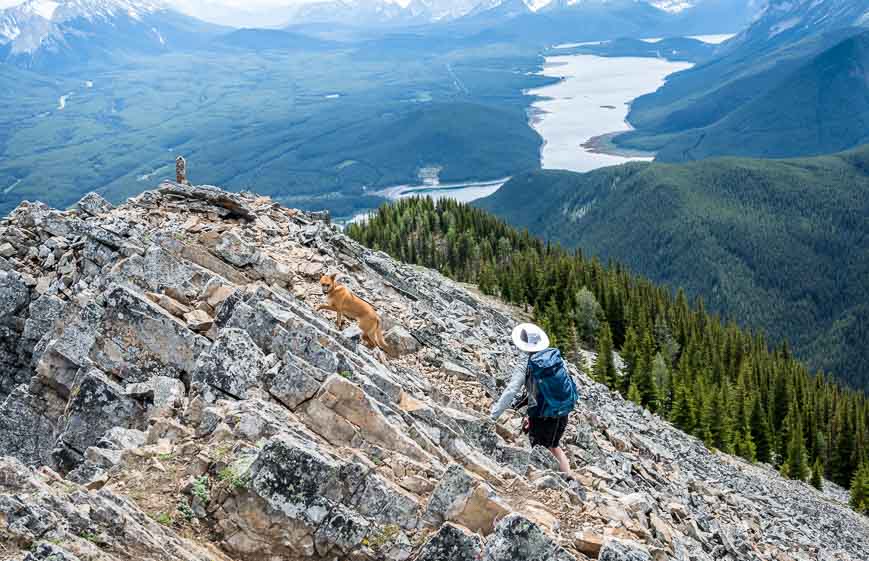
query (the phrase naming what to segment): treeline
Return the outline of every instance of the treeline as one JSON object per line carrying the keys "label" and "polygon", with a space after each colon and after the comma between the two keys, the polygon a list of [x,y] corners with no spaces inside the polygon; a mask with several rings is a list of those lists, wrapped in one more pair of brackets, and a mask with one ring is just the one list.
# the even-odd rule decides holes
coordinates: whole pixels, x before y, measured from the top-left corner
{"label": "treeline", "polygon": [[[570,252],[512,228],[488,213],[454,201],[411,198],[383,207],[364,224],[349,226],[346,233],[367,246],[384,251],[401,260],[437,269],[456,280],[477,283],[482,291],[531,310],[538,321],[567,356],[581,362],[580,347],[597,348],[600,357],[589,373],[597,379],[698,437],[711,447],[776,466],[788,477],[821,483],[820,475],[848,487],[869,452],[869,402],[863,393],[847,390],[822,373],[810,374],[792,355],[786,344],[772,350],[762,334],[749,332],[706,312],[702,300],[690,304],[683,291],[673,292],[630,273],[617,264],[604,265],[595,258],[586,258],[580,250]],[[612,350],[619,350],[625,365],[615,365]]]}

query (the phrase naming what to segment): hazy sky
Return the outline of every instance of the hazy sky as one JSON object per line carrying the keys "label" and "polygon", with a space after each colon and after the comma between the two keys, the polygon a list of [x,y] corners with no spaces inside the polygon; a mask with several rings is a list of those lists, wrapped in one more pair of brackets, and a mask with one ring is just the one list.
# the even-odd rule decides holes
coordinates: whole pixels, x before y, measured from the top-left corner
{"label": "hazy sky", "polygon": [[[293,10],[293,6],[308,2],[313,2],[318,0],[163,0],[182,12],[190,14],[205,20],[228,25],[246,26],[257,25],[280,25],[288,21]],[[0,9],[20,4],[24,0],[0,0]]]}

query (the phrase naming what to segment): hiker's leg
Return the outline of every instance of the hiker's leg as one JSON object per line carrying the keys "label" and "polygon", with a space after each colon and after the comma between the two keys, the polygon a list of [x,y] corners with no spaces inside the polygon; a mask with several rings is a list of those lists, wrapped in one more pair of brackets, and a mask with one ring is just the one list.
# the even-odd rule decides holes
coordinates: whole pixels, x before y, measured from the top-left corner
{"label": "hiker's leg", "polygon": [[570,473],[570,465],[568,459],[565,454],[563,450],[559,447],[549,449],[558,462],[559,464],[559,468],[562,473]]}

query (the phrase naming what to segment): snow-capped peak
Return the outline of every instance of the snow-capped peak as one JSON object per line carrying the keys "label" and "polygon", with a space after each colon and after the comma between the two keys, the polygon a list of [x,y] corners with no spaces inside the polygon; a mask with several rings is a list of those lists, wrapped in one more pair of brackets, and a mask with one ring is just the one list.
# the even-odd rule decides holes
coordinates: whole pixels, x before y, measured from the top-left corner
{"label": "snow-capped peak", "polygon": [[59,5],[58,3],[50,0],[33,0],[21,6],[23,8],[47,20],[51,20],[55,11]]}
{"label": "snow-capped peak", "polygon": [[106,19],[123,15],[139,19],[143,15],[167,8],[166,4],[158,0],[28,0],[23,3],[3,11],[1,17],[15,17],[22,20],[38,17],[54,23],[58,23],[77,18],[84,18],[90,20]]}
{"label": "snow-capped peak", "polygon": [[683,11],[694,7],[695,3],[689,0],[654,0],[649,4],[663,11],[670,13],[679,13]]}
{"label": "snow-capped peak", "polygon": [[0,11],[0,45],[11,44],[11,54],[33,53],[50,40],[63,41],[65,23],[83,19],[91,22],[108,21],[121,16],[140,21],[145,15],[167,9],[167,5],[160,0],[27,0],[22,4]]}

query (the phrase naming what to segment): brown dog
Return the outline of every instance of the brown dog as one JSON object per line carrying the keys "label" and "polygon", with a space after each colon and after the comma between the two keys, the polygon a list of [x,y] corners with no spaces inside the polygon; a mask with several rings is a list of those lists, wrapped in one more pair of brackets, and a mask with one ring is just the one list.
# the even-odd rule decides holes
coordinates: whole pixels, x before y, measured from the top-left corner
{"label": "brown dog", "polygon": [[320,280],[321,288],[328,300],[328,304],[323,304],[317,307],[317,310],[329,310],[337,313],[337,327],[342,329],[345,316],[358,321],[362,334],[362,339],[365,344],[372,348],[376,346],[386,351],[387,347],[381,328],[381,320],[371,305],[353,294],[348,288],[336,281],[337,274],[323,275]]}

